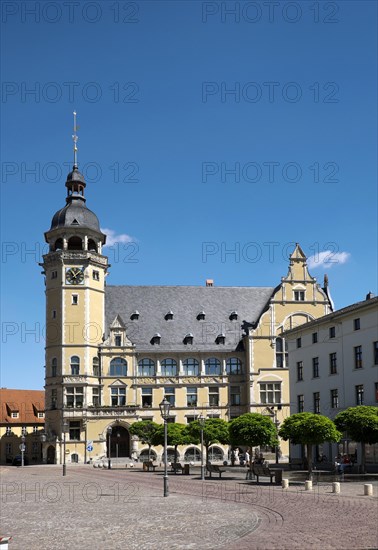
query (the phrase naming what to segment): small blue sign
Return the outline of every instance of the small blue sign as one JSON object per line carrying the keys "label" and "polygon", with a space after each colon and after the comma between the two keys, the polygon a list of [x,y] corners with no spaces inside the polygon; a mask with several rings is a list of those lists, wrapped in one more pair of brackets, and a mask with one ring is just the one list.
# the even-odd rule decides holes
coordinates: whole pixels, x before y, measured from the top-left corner
{"label": "small blue sign", "polygon": [[92,445],[88,445],[87,447],[87,451],[90,452],[94,451],[93,450],[93,446]]}

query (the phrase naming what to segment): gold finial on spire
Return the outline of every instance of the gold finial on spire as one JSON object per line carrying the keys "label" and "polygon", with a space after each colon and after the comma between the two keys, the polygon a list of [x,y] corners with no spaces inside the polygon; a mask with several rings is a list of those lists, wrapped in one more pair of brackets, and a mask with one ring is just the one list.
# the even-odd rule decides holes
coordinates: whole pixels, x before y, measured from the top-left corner
{"label": "gold finial on spire", "polygon": [[77,149],[78,151],[77,144],[78,138],[77,134],[77,130],[78,128],[76,122],[76,111],[73,112],[74,122],[74,127],[73,129],[74,133],[72,136],[72,137],[74,144],[74,168],[76,168],[78,167],[77,162]]}

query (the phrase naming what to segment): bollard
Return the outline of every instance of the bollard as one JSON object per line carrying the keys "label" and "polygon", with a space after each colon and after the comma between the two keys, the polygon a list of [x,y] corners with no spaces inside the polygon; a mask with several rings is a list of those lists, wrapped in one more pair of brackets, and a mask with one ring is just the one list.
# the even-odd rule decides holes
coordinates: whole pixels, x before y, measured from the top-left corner
{"label": "bollard", "polygon": [[312,490],[312,482],[311,480],[307,480],[306,482],[305,480],[305,490],[308,491],[308,490]]}
{"label": "bollard", "polygon": [[336,494],[340,493],[340,483],[338,482],[333,482],[332,485],[332,493],[338,493]]}
{"label": "bollard", "polygon": [[282,479],[282,483],[281,481],[282,487],[283,489],[287,489],[289,486],[289,480],[287,479]]}
{"label": "bollard", "polygon": [[371,484],[364,484],[364,495],[367,496],[372,496],[373,494],[373,485]]}

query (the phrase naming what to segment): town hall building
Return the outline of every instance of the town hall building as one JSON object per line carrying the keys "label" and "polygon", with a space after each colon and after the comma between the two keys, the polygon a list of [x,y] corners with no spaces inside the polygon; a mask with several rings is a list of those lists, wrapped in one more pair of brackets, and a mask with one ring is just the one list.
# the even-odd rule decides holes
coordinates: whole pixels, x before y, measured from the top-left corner
{"label": "town hall building", "polygon": [[[66,204],[53,215],[50,229],[44,234],[49,249],[42,262],[46,296],[46,360],[45,369],[46,441],[44,445],[44,461],[62,462],[64,446],[67,462],[86,462],[109,456],[143,459],[148,448],[128,431],[132,423],[149,419],[161,424],[159,405],[164,397],[171,403],[170,421],[186,424],[198,417],[232,419],[246,412],[258,412],[270,415],[277,425],[290,414],[290,404],[287,345],[281,334],[287,330],[330,313],[332,308],[327,285],[322,288],[309,273],[304,253],[298,243],[290,256],[288,271],[276,287],[216,287],[210,279],[204,286],[112,286],[108,260],[103,251],[107,236],[101,232],[98,218],[86,205],[84,176],[79,172],[76,160],[66,182]],[[179,447],[179,460],[197,460],[201,449],[195,445]],[[214,445],[211,456],[220,460],[227,459],[228,446]],[[153,448],[153,455],[160,460],[163,448]],[[288,443],[281,441],[281,452],[288,455]]]}

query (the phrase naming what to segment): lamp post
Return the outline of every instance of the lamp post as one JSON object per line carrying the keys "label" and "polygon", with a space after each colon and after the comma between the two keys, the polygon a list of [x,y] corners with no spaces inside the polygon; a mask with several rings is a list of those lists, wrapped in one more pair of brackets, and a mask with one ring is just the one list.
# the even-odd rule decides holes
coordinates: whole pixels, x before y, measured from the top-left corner
{"label": "lamp post", "polygon": [[159,406],[162,417],[164,421],[164,497],[169,497],[168,479],[167,458],[167,422],[169,415],[171,404],[165,397]]}
{"label": "lamp post", "polygon": [[270,409],[272,413],[273,419],[274,424],[276,428],[277,441],[277,445],[275,447],[275,456],[276,464],[278,464],[279,460],[279,454],[278,435],[278,431],[279,423],[277,419],[277,412],[274,406],[273,405]]}
{"label": "lamp post", "polygon": [[111,469],[111,441],[112,427],[110,426],[109,425],[107,429],[108,441],[108,469]]}
{"label": "lamp post", "polygon": [[25,437],[24,433],[22,433],[21,440],[20,451],[21,449],[21,467],[25,466],[24,465],[24,461],[25,445]]}
{"label": "lamp post", "polygon": [[62,475],[65,476],[66,476],[66,434],[68,430],[68,421],[64,419],[62,427],[63,429],[63,470]]}
{"label": "lamp post", "polygon": [[119,447],[118,447],[121,435],[118,431],[117,433],[116,448],[116,455],[117,467],[118,465],[118,453]]}
{"label": "lamp post", "polygon": [[200,425],[201,445],[201,480],[203,481],[205,480],[204,457],[203,453],[204,447],[204,429],[205,419],[202,414],[201,414],[198,419],[199,425]]}

